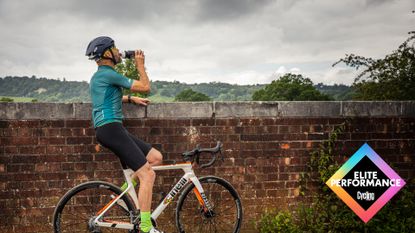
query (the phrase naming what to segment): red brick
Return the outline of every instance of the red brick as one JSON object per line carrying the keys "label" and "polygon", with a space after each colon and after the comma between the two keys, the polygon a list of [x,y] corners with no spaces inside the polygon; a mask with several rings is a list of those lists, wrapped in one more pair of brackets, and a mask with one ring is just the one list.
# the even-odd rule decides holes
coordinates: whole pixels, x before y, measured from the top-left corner
{"label": "red brick", "polygon": [[62,170],[63,171],[69,171],[74,170],[74,163],[70,162],[71,163],[63,163],[61,164]]}
{"label": "red brick", "polygon": [[88,165],[90,166],[88,163],[75,163],[74,165],[75,171],[83,171],[87,170],[88,166]]}
{"label": "red brick", "polygon": [[31,180],[37,179],[38,175],[36,174],[25,174],[20,172],[16,174],[14,174],[16,175],[9,177],[15,181],[33,181]]}
{"label": "red brick", "polygon": [[46,152],[46,147],[44,146],[26,146],[22,147],[19,147],[19,153],[24,154],[45,154]]}
{"label": "red brick", "polygon": [[3,129],[3,133],[2,136],[9,137],[17,137],[18,135],[18,128],[5,128],[7,129]]}
{"label": "red brick", "polygon": [[[88,162],[92,162],[94,156],[90,154],[73,154],[68,156],[68,161],[71,162],[78,162],[83,161]],[[114,155],[110,155],[108,159],[119,158]],[[97,155],[97,157],[99,156],[101,155]],[[110,161],[112,160],[107,160]]]}
{"label": "red brick", "polygon": [[207,118],[209,119],[192,119],[191,121],[191,125],[194,126],[211,126],[215,125],[215,119],[211,118]]}
{"label": "red brick", "polygon": [[286,189],[275,189],[273,190],[267,190],[266,192],[266,196],[280,197],[284,197],[288,196],[288,190]]}
{"label": "red brick", "polygon": [[9,126],[9,122],[7,121],[0,120],[0,128],[8,128]]}
{"label": "red brick", "polygon": [[151,129],[152,128],[145,127],[147,128],[127,128],[127,131],[136,136],[140,138],[145,135],[149,135],[149,133]]}
{"label": "red brick", "polygon": [[43,136],[47,137],[51,137],[62,136],[61,133],[61,129],[57,128],[43,128],[42,131]]}
{"label": "red brick", "polygon": [[167,120],[164,120],[164,122],[168,122],[168,125],[178,127],[187,127],[191,125],[191,120],[189,119],[171,119]]}
{"label": "red brick", "polygon": [[215,125],[220,126],[236,126],[240,124],[238,123],[240,123],[238,119],[229,118],[227,119],[215,119]]}
{"label": "red brick", "polygon": [[38,157],[39,156],[33,155],[19,155],[21,154],[14,156],[12,157],[12,161],[10,162],[15,163],[33,163],[37,161]]}
{"label": "red brick", "polygon": [[69,144],[91,144],[92,142],[92,137],[67,137],[66,139],[66,143]]}
{"label": "red brick", "polygon": [[91,127],[91,121],[89,120],[66,120],[65,122],[65,126],[68,128],[87,128]]}
{"label": "red brick", "polygon": [[175,128],[161,128],[162,132],[162,135],[174,135],[175,133]]}
{"label": "red brick", "polygon": [[37,120],[18,120],[14,121],[13,119],[13,121],[9,121],[9,127],[12,128],[34,128],[39,127],[39,121]]}
{"label": "red brick", "polygon": [[2,138],[1,139],[1,144],[4,145],[37,145],[38,141],[38,139],[37,138],[27,137],[4,137]]}
{"label": "red brick", "polygon": [[278,125],[302,125],[307,122],[305,119],[299,118],[276,118],[275,120],[275,124]]}
{"label": "red brick", "polygon": [[18,147],[14,146],[5,146],[4,149],[4,153],[7,154],[17,154],[18,152]]}
{"label": "red brick", "polygon": [[262,125],[275,125],[276,123],[276,118],[264,118],[266,119],[262,119]]}
{"label": "red brick", "polygon": [[28,128],[18,128],[18,136],[21,137],[31,137],[32,135],[32,129]]}
{"label": "red brick", "polygon": [[88,146],[87,145],[83,145],[81,144],[79,145],[74,145],[73,148],[73,153],[77,154],[81,153],[85,153],[89,152]]}
{"label": "red brick", "polygon": [[61,128],[60,131],[60,136],[66,137],[68,136],[72,136],[72,130],[69,128]]}
{"label": "red brick", "polygon": [[46,181],[53,180],[61,180],[66,178],[67,177],[67,173],[58,172],[54,172],[52,171],[50,172],[44,173],[40,173],[38,174],[40,179],[43,180],[48,180]]}
{"label": "red brick", "polygon": [[67,156],[63,155],[51,154],[53,155],[50,154],[43,156],[38,156],[37,159],[38,162],[66,162],[67,160]]}
{"label": "red brick", "polygon": [[57,145],[58,146],[52,145],[48,145],[46,149],[46,153],[49,154],[58,154],[62,155],[63,154],[69,154],[73,153],[73,148],[71,146],[67,146]]}
{"label": "red brick", "polygon": [[123,125],[126,127],[142,127],[144,124],[144,120],[140,119],[127,119],[123,121]]}
{"label": "red brick", "polygon": [[82,136],[86,136],[87,132],[86,133],[86,128],[71,128],[71,135],[75,137]]}
{"label": "red brick", "polygon": [[152,135],[161,135],[162,134],[162,130],[163,129],[159,128],[152,127],[150,130],[149,134]]}
{"label": "red brick", "polygon": [[63,137],[39,137],[39,144],[42,145],[64,145],[65,143],[65,138]]}
{"label": "red brick", "polygon": [[289,126],[288,127],[288,132],[292,134],[295,133],[302,133],[301,128],[301,126],[299,125],[291,125]]}
{"label": "red brick", "polygon": [[327,140],[328,138],[328,134],[326,133],[314,133],[310,134],[307,134],[306,136],[306,140]]}
{"label": "red brick", "polygon": [[[170,127],[169,122],[169,121],[158,119],[146,119],[144,122],[144,126],[149,127],[159,127],[163,126],[166,127]],[[173,124],[172,127],[174,126]]]}
{"label": "red brick", "polygon": [[261,125],[262,122],[261,119],[257,118],[242,118],[244,119],[240,119],[240,125],[243,126],[257,126]]}

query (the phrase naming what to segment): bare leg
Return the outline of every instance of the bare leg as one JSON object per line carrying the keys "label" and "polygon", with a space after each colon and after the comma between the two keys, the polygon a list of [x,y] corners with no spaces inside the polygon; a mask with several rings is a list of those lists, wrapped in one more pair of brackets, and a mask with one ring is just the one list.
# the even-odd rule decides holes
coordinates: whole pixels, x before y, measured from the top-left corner
{"label": "bare leg", "polygon": [[138,196],[139,205],[142,212],[147,212],[151,210],[152,191],[155,179],[155,173],[152,168],[150,164],[147,162],[146,164],[135,172],[134,175],[137,176],[140,182],[140,186]]}

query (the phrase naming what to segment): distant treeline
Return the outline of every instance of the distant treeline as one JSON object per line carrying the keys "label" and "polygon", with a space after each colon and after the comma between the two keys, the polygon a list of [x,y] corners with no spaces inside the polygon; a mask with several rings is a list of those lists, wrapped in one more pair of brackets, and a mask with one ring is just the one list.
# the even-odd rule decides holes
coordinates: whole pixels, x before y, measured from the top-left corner
{"label": "distant treeline", "polygon": [[[38,78],[34,76],[26,77],[8,76],[0,79],[0,96],[19,97],[23,97],[35,99],[39,102],[90,102],[89,89],[89,84],[85,81],[80,82],[76,81],[59,80],[43,78]],[[239,85],[216,82],[195,84],[191,84],[181,83],[177,81],[172,82],[164,81],[155,81],[150,84],[152,89],[149,98],[161,102],[172,101],[176,95],[184,90],[189,89],[208,95],[212,100],[219,101],[247,101],[252,100],[252,94],[256,91],[264,87],[266,85]],[[325,85],[321,83],[314,85],[318,90],[331,96],[336,100],[351,100],[351,87],[344,85]]]}

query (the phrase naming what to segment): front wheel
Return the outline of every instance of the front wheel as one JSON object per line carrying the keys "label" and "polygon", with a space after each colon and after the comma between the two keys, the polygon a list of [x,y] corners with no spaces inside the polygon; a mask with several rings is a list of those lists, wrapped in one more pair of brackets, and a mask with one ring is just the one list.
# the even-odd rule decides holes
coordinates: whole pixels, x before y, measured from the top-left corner
{"label": "front wheel", "polygon": [[200,181],[204,191],[204,196],[208,201],[212,211],[206,211],[206,206],[202,206],[203,199],[193,183],[189,184],[183,191],[178,201],[176,211],[176,224],[177,228],[180,233],[199,232],[212,232],[235,233],[239,232],[242,224],[242,207],[239,195],[232,185],[222,178],[211,176],[201,178]]}
{"label": "front wheel", "polygon": [[[79,185],[68,191],[59,202],[55,209],[53,220],[54,233],[73,232],[129,232],[125,230],[114,228],[98,228],[93,225],[93,221],[99,214],[101,209],[102,209],[114,198],[123,192],[116,186],[106,182],[98,181],[91,181]],[[126,222],[131,223],[131,213],[136,209],[128,195],[124,195],[112,208],[105,213],[102,220],[108,222],[112,222],[116,225],[117,222]]]}

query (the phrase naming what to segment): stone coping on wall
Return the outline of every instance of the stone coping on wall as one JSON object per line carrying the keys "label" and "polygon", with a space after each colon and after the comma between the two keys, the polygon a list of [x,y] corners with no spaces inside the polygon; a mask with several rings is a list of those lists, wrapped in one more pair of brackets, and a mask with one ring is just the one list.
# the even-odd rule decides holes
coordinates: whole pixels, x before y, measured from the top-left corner
{"label": "stone coping on wall", "polygon": [[[277,101],[273,102],[251,101],[245,102],[186,102],[164,103],[153,103],[146,107],[129,104],[124,104],[123,109],[125,118],[212,118],[255,117],[383,117],[394,116],[411,117],[415,117],[415,101]],[[91,119],[91,103],[0,103],[0,119],[4,120],[11,119],[25,120],[36,119]]]}

